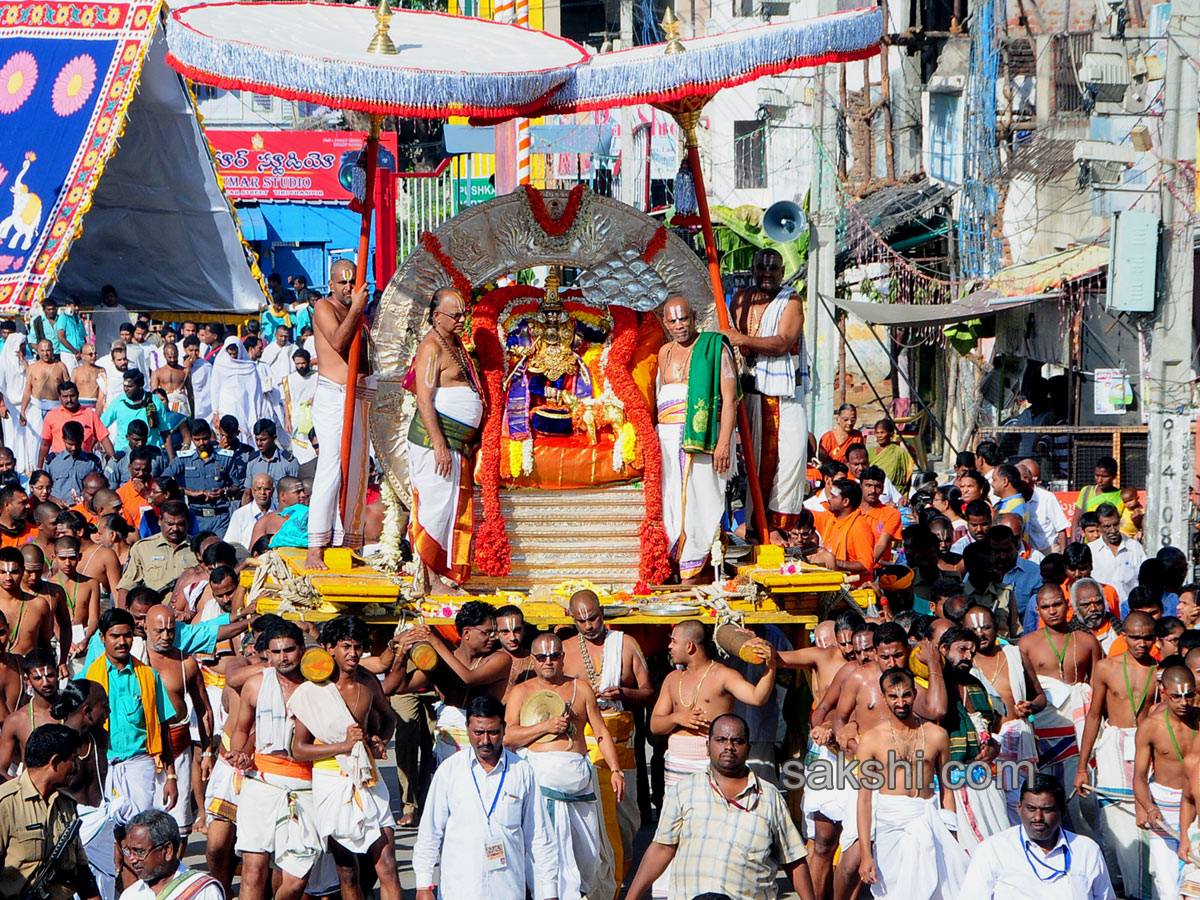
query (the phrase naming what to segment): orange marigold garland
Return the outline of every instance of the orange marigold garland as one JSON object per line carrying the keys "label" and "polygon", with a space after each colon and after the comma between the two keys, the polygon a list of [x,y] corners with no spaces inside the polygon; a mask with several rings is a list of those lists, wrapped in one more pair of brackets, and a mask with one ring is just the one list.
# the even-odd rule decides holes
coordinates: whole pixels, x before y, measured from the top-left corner
{"label": "orange marigold garland", "polygon": [[511,569],[511,548],[504,519],[500,508],[501,446],[504,398],[503,383],[504,364],[503,355],[496,329],[496,319],[503,300],[503,291],[493,291],[481,298],[472,311],[473,337],[476,355],[482,368],[488,403],[483,430],[477,474],[481,486],[484,520],[475,536],[475,563],[483,573],[490,576],[507,576]]}
{"label": "orange marigold garland", "polygon": [[549,235],[559,237],[565,234],[573,225],[581,205],[586,185],[581,183],[572,188],[569,194],[567,204],[561,217],[557,220],[552,218],[538,189],[529,184],[523,185],[530,212],[541,229]]}
{"label": "orange marigold garland", "polygon": [[427,231],[422,233],[420,240],[426,251],[430,253],[450,277],[453,285],[466,303],[470,303],[472,292],[472,285],[465,275],[458,270],[453,260],[443,249],[440,240],[432,233]]}
{"label": "orange marigold garland", "polygon": [[666,245],[667,237],[667,229],[661,225],[656,231],[647,245],[641,256],[643,262],[649,264]]}
{"label": "orange marigold garland", "polygon": [[624,404],[626,417],[634,426],[643,466],[643,483],[645,515],[639,529],[641,548],[638,591],[645,592],[647,584],[663,584],[669,576],[668,542],[662,519],[661,454],[655,451],[658,441],[652,418],[644,404],[630,373],[632,355],[637,343],[639,333],[637,314],[629,308],[614,305],[610,308],[613,318],[613,342],[610,348],[605,374],[616,395]]}

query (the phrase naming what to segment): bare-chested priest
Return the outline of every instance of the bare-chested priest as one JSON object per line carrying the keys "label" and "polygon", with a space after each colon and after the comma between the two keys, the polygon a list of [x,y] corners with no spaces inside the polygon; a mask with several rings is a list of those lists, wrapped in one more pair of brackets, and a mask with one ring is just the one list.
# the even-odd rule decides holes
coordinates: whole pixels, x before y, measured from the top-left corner
{"label": "bare-chested priest", "polygon": [[[792,286],[783,284],[784,269],[782,255],[775,249],[764,249],[757,252],[753,262],[754,286],[736,291],[730,305],[731,327],[721,332],[735,348],[740,348],[745,367],[743,378],[744,401],[751,427],[763,500],[767,507],[768,528],[786,535],[797,523],[807,489],[808,429],[803,397],[807,361],[803,344],[804,314],[803,301]],[[746,511],[748,524],[752,520],[748,503]]]}
{"label": "bare-chested priest", "polygon": [[[859,736],[888,721],[890,714],[879,680],[883,673],[894,668],[907,668],[911,655],[906,631],[895,622],[884,622],[877,627],[873,635],[874,661],[851,670],[840,686],[838,704],[829,722],[838,743],[847,758],[856,757],[858,750]],[[839,844],[842,852],[841,861],[835,869],[833,882],[835,900],[851,900],[858,886],[860,854],[857,814],[857,788],[851,784],[848,789]],[[927,721],[940,722],[946,714],[949,702],[940,653],[931,642],[921,642],[918,657],[928,666],[927,688],[917,687],[913,708],[918,716]]]}
{"label": "bare-chested priest", "polygon": [[[186,837],[196,819],[192,801],[193,758],[191,735],[192,716],[188,711],[193,709],[199,736],[199,747],[210,748],[213,725],[213,715],[201,675],[200,666],[194,654],[184,655],[175,645],[176,621],[173,611],[167,606],[159,604],[150,607],[145,616],[146,648],[150,666],[158,673],[174,708],[174,715],[166,723],[166,739],[170,742],[174,756],[179,800],[169,812],[179,825],[181,837]],[[212,769],[212,754],[209,750],[200,762],[201,781],[207,781]],[[156,803],[161,804],[165,778],[162,773],[156,773]]]}
{"label": "bare-chested priest", "polygon": [[[735,699],[749,706],[763,706],[770,698],[775,685],[776,665],[774,649],[764,638],[752,638],[743,646],[754,650],[765,665],[765,671],[757,683],[752,685],[737,671],[713,660],[709,652],[709,634],[702,622],[687,619],[673,627],[668,646],[669,657],[676,670],[667,675],[651,714],[650,729],[655,734],[669,736],[664,762],[664,783],[667,790],[690,775],[705,771],[709,763],[707,740],[710,724],[719,716],[732,712]],[[666,896],[670,885],[671,872],[670,867],[654,883],[654,897]]]}
{"label": "bare-chested priest", "polygon": [[[1039,768],[1043,773],[1055,776],[1065,785],[1073,784],[1080,766],[1079,752],[1087,709],[1092,695],[1091,680],[1094,667],[1104,657],[1099,643],[1089,632],[1072,629],[1067,621],[1067,601],[1060,586],[1048,583],[1038,590],[1035,599],[1043,627],[1021,637],[1018,647],[1039,681],[1047,700],[1046,706],[1037,716],[1034,722]],[[1092,824],[1097,818],[1095,799],[1074,793],[1068,802],[1071,829],[1093,839],[1097,838]]]}
{"label": "bare-chested priest", "polygon": [[[1187,823],[1182,821],[1181,798],[1189,770],[1186,761],[1200,742],[1196,740],[1197,727],[1200,722],[1200,709],[1195,706],[1196,686],[1194,674],[1185,665],[1168,665],[1161,677],[1162,702],[1152,708],[1139,725],[1136,735],[1136,755],[1134,765],[1133,788],[1137,803],[1137,825],[1148,831],[1149,859],[1155,897],[1178,897],[1180,892],[1179,841],[1176,831],[1187,835]],[[1197,760],[1192,756],[1191,768],[1197,767]]]}
{"label": "bare-chested priest", "polygon": [[[325,547],[342,545],[357,549],[363,545],[365,494],[368,473],[367,411],[377,389],[368,358],[368,339],[363,315],[369,296],[366,285],[355,289],[355,265],[348,260],[340,258],[332,264],[330,272],[330,296],[317,301],[313,318],[314,336],[320,368],[313,404],[313,424],[320,447],[309,507],[307,569],[326,570],[322,552]],[[348,484],[342,485],[342,436],[350,351],[355,337],[361,331]],[[345,522],[338,511],[343,490],[347,493]]]}
{"label": "bare-chested priest", "polygon": [[[1123,653],[1103,659],[1094,665],[1091,681],[1092,696],[1080,745],[1079,766],[1074,782],[1074,789],[1084,797],[1094,789],[1098,796],[1102,844],[1114,883],[1119,873],[1123,896],[1149,900],[1150,880],[1148,847],[1137,824],[1137,805],[1132,781],[1137,729],[1157,701],[1157,661],[1153,655],[1156,643],[1155,620],[1148,614],[1134,611],[1124,621],[1123,636],[1129,648]],[[1089,778],[1094,750],[1094,781]]]}
{"label": "bare-chested priest", "polygon": [[37,358],[28,365],[25,389],[20,405],[19,423],[23,427],[30,427],[40,436],[42,429],[42,421],[46,413],[59,406],[58,385],[70,380],[70,372],[64,364],[54,358],[53,346],[49,340],[41,340],[35,347]]}
{"label": "bare-chested priest", "polygon": [[[968,609],[963,624],[979,638],[979,648],[974,659],[974,672],[981,676],[979,680],[991,697],[993,708],[1001,713],[1001,725],[998,733],[994,735],[1000,746],[998,759],[1037,764],[1037,750],[1031,718],[1045,708],[1046,698],[1032,667],[1015,644],[998,644],[995,614],[986,606],[973,606]],[[1017,809],[1020,791],[1020,779],[1012,778],[1003,781],[1010,824],[1019,824]]]}
{"label": "bare-chested priest", "polygon": [[633,840],[641,825],[636,789],[637,776],[633,745],[634,735],[634,717],[630,707],[646,707],[653,701],[654,691],[642,651],[635,638],[607,626],[596,594],[588,589],[574,592],[568,603],[568,610],[576,625],[577,635],[564,641],[563,670],[567,675],[586,680],[595,692],[606,725],[616,744],[619,761],[625,776],[625,794],[619,803],[605,775],[608,765],[591,732],[585,732],[592,761],[601,772],[600,787],[606,826],[614,855],[614,868],[619,882],[623,878],[633,858]]}
{"label": "bare-chested priest", "polygon": [[430,328],[418,346],[412,365],[418,413],[412,417],[407,437],[409,472],[413,498],[409,533],[411,546],[420,566],[420,586],[432,594],[458,593],[470,574],[471,535],[473,526],[473,484],[471,460],[484,410],[481,383],[472,358],[460,338],[467,310],[465,300],[454,288],[441,288],[431,295],[429,311]]}
{"label": "bare-chested priest", "polygon": [[[563,643],[555,634],[542,634],[532,644],[535,677],[513,688],[506,705],[505,745],[522,755],[533,767],[550,812],[552,834],[559,853],[560,864],[554,896],[561,898],[580,896],[611,897],[616,891],[612,846],[600,825],[599,801],[596,792],[601,775],[592,768],[584,735],[585,726],[591,729],[607,766],[607,779],[618,800],[623,797],[626,787],[616,748],[603,719],[595,694],[585,678],[563,675]],[[521,725],[522,706],[535,694],[547,690],[559,696],[565,705],[564,713],[530,725]]]}
{"label": "bare-chested priest", "polygon": [[286,705],[294,720],[293,760],[311,763],[314,819],[318,833],[335,859],[342,900],[364,900],[360,871],[367,865],[373,868],[378,879],[381,900],[401,900],[403,893],[398,880],[393,842],[395,822],[391,812],[388,788],[379,773],[374,760],[385,758],[396,720],[375,676],[358,666],[370,634],[363,620],[343,614],[323,624],[319,642],[334,659],[334,673],[323,683],[308,681],[296,687]]}
{"label": "bare-chested priest", "polygon": [[712,575],[710,556],[714,542],[720,538],[727,480],[731,473],[731,442],[737,410],[737,375],[731,347],[721,333],[696,331],[696,316],[687,298],[672,295],[665,303],[662,321],[670,339],[659,351],[656,389],[657,431],[662,457],[663,522],[670,547],[671,561],[683,583],[709,583]]}

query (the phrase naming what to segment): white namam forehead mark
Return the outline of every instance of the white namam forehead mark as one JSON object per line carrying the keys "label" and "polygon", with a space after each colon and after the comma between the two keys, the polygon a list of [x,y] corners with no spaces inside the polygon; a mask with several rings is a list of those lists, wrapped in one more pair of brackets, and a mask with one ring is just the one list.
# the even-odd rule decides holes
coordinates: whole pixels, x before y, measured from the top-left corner
{"label": "white namam forehead mark", "polygon": [[[448,314],[466,311],[463,299],[456,291],[450,291],[443,295],[438,305],[438,310]],[[445,307],[449,304],[450,308]]]}
{"label": "white namam forehead mark", "polygon": [[692,311],[689,304],[685,301],[678,298],[668,301],[665,311],[665,319],[668,321],[684,319],[690,318]]}

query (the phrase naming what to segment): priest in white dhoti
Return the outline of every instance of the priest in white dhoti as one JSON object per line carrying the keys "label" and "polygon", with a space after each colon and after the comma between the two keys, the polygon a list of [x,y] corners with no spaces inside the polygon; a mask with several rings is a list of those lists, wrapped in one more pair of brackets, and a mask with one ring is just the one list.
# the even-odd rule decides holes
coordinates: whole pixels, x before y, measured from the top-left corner
{"label": "priest in white dhoti", "polygon": [[736,416],[737,386],[734,360],[728,342],[715,332],[696,332],[694,311],[686,297],[669,297],[664,308],[663,322],[671,341],[659,349],[657,386],[658,434],[662,457],[663,520],[672,559],[684,584],[698,580],[708,571],[713,546],[720,538],[727,480],[732,470],[732,437]]}
{"label": "priest in white dhoti", "polygon": [[[1087,682],[1071,683],[1045,675],[1038,675],[1038,681],[1047,699],[1047,705],[1034,721],[1035,737],[1038,749],[1038,770],[1054,777],[1064,784],[1073,784],[1080,766],[1080,742],[1092,695],[1091,686]],[[1094,798],[1085,798],[1073,791],[1067,803],[1069,822],[1073,830],[1087,837],[1095,838],[1096,805]]]}
{"label": "priest in white dhoti", "polygon": [[[356,273],[353,263],[343,259],[335,261],[330,269],[331,296],[318,301],[314,314],[315,341],[323,362],[313,404],[313,426],[322,450],[317,459],[309,508],[307,569],[325,570],[324,549],[333,545],[361,549],[365,527],[365,498],[369,468],[368,413],[378,384],[371,371],[364,314],[369,294],[365,284],[355,290]],[[350,353],[357,348],[358,355],[351,410],[351,433],[343,447],[343,430],[348,402],[347,383],[350,376]],[[343,462],[347,473],[343,479]]]}
{"label": "priest in white dhoti", "polygon": [[917,688],[909,671],[894,668],[881,677],[880,684],[890,717],[861,736],[857,751],[861,772],[869,763],[883,773],[883,786],[875,790],[865,782],[859,788],[857,824],[861,849],[860,875],[875,897],[899,900],[957,900],[969,859],[950,830],[957,826],[953,793],[936,778],[950,759],[950,737],[942,727],[922,720],[912,712]]}
{"label": "priest in white dhoti", "polygon": [[[558,886],[554,896],[561,900],[614,897],[616,892],[612,850],[605,830],[596,772],[589,758],[583,729],[590,727],[608,767],[611,784],[619,802],[625,792],[625,779],[615,747],[589,683],[563,675],[563,649],[561,640],[551,633],[536,637],[531,648],[535,676],[513,687],[507,699],[504,743],[532,765],[547,808],[551,834],[559,850]],[[531,859],[529,877],[533,876]]]}
{"label": "priest in white dhoti", "polygon": [[315,822],[312,789],[312,764],[291,758],[293,723],[286,700],[305,681],[299,668],[305,645],[302,632],[291,622],[268,631],[268,655],[274,664],[248,680],[242,689],[233,741],[241,749],[247,745],[253,732],[253,771],[248,771],[239,796],[240,803],[254,814],[239,817],[236,848],[243,856],[243,892],[264,895],[270,878],[271,862],[286,875],[278,895],[292,896],[304,890],[310,873],[323,848]]}
{"label": "priest in white dhoti", "polygon": [[619,803],[612,788],[606,761],[598,740],[588,727],[585,736],[591,760],[597,768],[601,800],[609,841],[614,853],[614,869],[618,883],[622,880],[633,860],[633,842],[642,824],[636,790],[637,772],[634,748],[635,730],[633,707],[652,703],[655,694],[641,649],[635,637],[606,626],[598,597],[592,590],[583,589],[570,596],[568,610],[577,628],[577,635],[564,645],[564,673],[577,678],[586,678],[596,694],[602,717],[614,742],[625,779],[625,794]]}
{"label": "priest in white dhoti", "polygon": [[[408,460],[413,503],[410,524],[410,542],[423,571],[418,574],[420,585],[430,593],[456,593],[471,573],[471,537],[473,529],[473,452],[484,409],[480,380],[474,362],[458,337],[466,314],[465,302],[454,289],[444,288],[434,293],[429,311],[432,327],[420,343],[412,363],[418,411],[412,418],[408,434]],[[319,461],[324,459],[329,450],[323,445]]]}
{"label": "priest in white dhoti", "polygon": [[378,680],[357,667],[369,634],[363,620],[343,615],[326,622],[321,631],[321,644],[333,659],[333,674],[324,682],[304,682],[293,691],[286,705],[294,720],[293,759],[312,762],[312,790],[314,821],[323,845],[327,845],[337,861],[342,896],[361,896],[358,871],[363,861],[354,857],[367,855],[374,868],[380,884],[381,900],[402,900],[392,845],[395,824],[388,789],[378,771],[375,760],[386,756],[386,746],[394,731],[396,718],[382,693]]}
{"label": "priest in white dhoti", "polygon": [[[806,413],[803,403],[808,367],[803,337],[804,315],[801,298],[791,286],[782,285],[783,261],[777,250],[762,250],[756,254],[753,265],[756,286],[736,292],[731,303],[732,327],[721,332],[741,352],[747,368],[742,383],[763,500],[767,508],[769,529],[787,534],[796,523],[807,492],[808,431]],[[752,522],[752,504],[748,494],[746,510],[747,523]]]}

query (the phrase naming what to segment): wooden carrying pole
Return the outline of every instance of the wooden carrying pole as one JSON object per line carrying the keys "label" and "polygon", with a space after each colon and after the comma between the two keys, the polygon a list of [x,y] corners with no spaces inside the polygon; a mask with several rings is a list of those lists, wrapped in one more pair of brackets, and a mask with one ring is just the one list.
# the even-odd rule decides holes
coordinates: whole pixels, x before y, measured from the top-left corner
{"label": "wooden carrying pole", "polygon": [[[355,292],[361,289],[366,285],[369,262],[369,253],[379,141],[382,118],[372,114],[366,143],[365,196],[362,205],[362,214],[358,252],[355,267]],[[351,342],[347,363],[346,391],[340,452],[342,487],[340,494],[340,511],[344,523],[346,514],[350,461],[355,418],[356,392],[361,352],[363,320],[360,320]]]}

